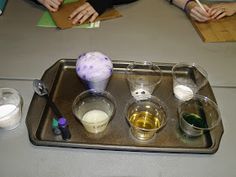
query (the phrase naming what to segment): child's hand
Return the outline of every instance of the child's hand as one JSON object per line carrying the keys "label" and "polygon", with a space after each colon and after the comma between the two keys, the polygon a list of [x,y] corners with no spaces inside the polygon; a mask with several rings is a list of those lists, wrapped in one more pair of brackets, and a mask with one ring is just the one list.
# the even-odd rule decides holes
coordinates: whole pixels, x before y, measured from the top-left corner
{"label": "child's hand", "polygon": [[217,4],[213,4],[210,9],[209,12],[211,16],[212,19],[220,19],[226,16],[230,16],[235,14],[236,12],[236,3],[221,3]]}
{"label": "child's hand", "polygon": [[79,23],[80,24],[81,24],[87,20],[88,18],[89,20],[89,22],[93,22],[98,16],[99,15],[93,7],[87,2],[85,3],[81,6],[74,10],[69,17],[69,19],[71,19],[73,24]]}
{"label": "child's hand", "polygon": [[54,12],[58,10],[60,5],[62,4],[63,0],[38,0],[41,4],[45,6],[48,10]]}
{"label": "child's hand", "polygon": [[205,10],[202,9],[196,2],[192,1],[192,2],[188,4],[187,8],[187,12],[191,17],[197,21],[201,22],[205,22],[210,20],[211,18],[210,19],[209,7],[207,5],[203,5],[203,6]]}

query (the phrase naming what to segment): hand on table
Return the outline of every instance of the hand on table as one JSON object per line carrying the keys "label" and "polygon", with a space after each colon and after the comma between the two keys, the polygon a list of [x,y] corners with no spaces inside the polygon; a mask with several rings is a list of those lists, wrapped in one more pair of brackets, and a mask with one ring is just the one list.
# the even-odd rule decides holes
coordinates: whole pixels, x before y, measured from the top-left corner
{"label": "hand on table", "polygon": [[192,2],[188,4],[187,9],[187,14],[188,12],[190,16],[197,21],[201,22],[205,22],[211,20],[211,17],[209,12],[210,8],[207,5],[203,4],[203,6],[205,10],[205,12],[196,2],[192,1]]}
{"label": "hand on table", "polygon": [[213,4],[210,9],[209,12],[211,16],[212,19],[220,19],[226,16],[231,16],[235,14],[236,12],[236,3],[221,3],[217,4]]}
{"label": "hand on table", "polygon": [[63,0],[37,0],[49,10],[53,12],[57,11],[58,10],[60,5],[62,4]]}
{"label": "hand on table", "polygon": [[72,24],[77,24],[77,23],[81,24],[87,20],[89,20],[89,22],[94,22],[95,20],[98,16],[99,15],[93,7],[87,2],[85,3],[81,6],[74,10],[68,18],[72,20]]}

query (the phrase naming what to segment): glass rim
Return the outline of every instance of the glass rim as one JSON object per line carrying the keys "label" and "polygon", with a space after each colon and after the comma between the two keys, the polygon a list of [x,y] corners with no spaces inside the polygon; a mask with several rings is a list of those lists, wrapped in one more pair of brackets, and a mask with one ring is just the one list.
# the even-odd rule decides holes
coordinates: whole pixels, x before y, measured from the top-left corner
{"label": "glass rim", "polygon": [[221,120],[221,116],[219,108],[217,104],[215,103],[217,102],[215,102],[206,96],[201,95],[197,94],[195,94],[192,99],[185,101],[187,102],[180,102],[178,108],[178,112],[180,112],[180,105],[185,104],[185,103],[194,99],[194,100],[197,99],[203,100],[208,102],[212,105],[213,105],[214,108],[218,115],[218,118],[217,119],[211,127],[203,128],[195,126],[187,122],[185,119],[181,118],[180,118],[184,123],[193,128],[198,130],[202,130],[205,131],[210,130],[214,128],[219,124]]}
{"label": "glass rim", "polygon": [[[94,94],[98,96],[103,97],[108,100],[113,104],[113,109],[110,116],[108,115],[109,118],[107,122],[109,122],[114,115],[115,115],[117,104],[115,99],[113,95],[109,92],[104,90],[105,91],[98,91],[94,89],[88,89],[90,90],[86,90],[82,92],[78,95],[77,95],[72,104],[72,111],[75,117],[81,121],[82,122],[86,122],[84,123],[89,124],[91,125],[96,123],[94,123],[88,122],[83,120],[77,116],[75,111],[76,109],[75,107],[77,102],[81,99],[81,97],[85,95],[82,99],[85,98],[87,94]],[[103,120],[102,121],[98,121],[96,124],[102,123],[107,121]]]}
{"label": "glass rim", "polygon": [[179,80],[180,79],[177,79],[175,72],[176,72],[175,69],[181,66],[181,67],[196,68],[207,80],[208,78],[208,74],[206,70],[201,66],[195,63],[181,62],[177,63],[172,66],[171,72],[174,79],[175,77],[175,80],[179,83],[180,83]]}
{"label": "glass rim", "polygon": [[[141,95],[137,97],[143,98],[141,99],[136,99],[136,97],[131,97],[133,98],[129,99],[125,106],[124,113],[125,113],[125,117],[128,122],[130,126],[136,129],[145,131],[149,130],[150,131],[156,131],[161,129],[167,124],[168,118],[168,113],[166,104],[161,100],[158,97],[151,95],[144,97]],[[163,110],[165,114],[165,116],[163,120],[164,120],[160,127],[156,128],[148,129],[138,127],[133,125],[130,121],[127,113],[128,111],[129,106],[133,103],[138,102],[140,102],[148,100],[151,99],[155,100],[158,104]],[[154,103],[156,104],[155,101]]]}
{"label": "glass rim", "polygon": [[[128,74],[130,71],[131,73],[134,68],[134,66],[154,66],[156,69],[155,68],[154,72],[158,73],[159,71],[160,75],[159,80],[155,83],[150,85],[158,85],[162,80],[163,75],[162,71],[158,65],[150,61],[142,61],[144,62],[137,61],[133,61],[127,65],[125,75],[126,73],[126,78],[129,82],[133,83],[136,81],[132,81],[128,76],[130,74]],[[141,67],[140,69],[142,69]],[[158,72],[156,72],[157,70]],[[131,67],[133,68],[130,68]]]}

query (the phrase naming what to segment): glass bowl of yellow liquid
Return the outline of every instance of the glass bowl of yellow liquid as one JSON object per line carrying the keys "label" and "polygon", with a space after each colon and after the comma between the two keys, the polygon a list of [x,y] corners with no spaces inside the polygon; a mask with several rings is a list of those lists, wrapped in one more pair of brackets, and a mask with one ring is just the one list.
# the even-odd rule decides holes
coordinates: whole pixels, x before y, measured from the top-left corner
{"label": "glass bowl of yellow liquid", "polygon": [[82,124],[86,130],[87,131],[91,133],[98,133],[103,132],[106,128],[109,122],[114,115],[115,114],[116,106],[115,98],[108,92],[106,91],[102,91],[88,90],[79,94],[75,99],[73,103],[72,108],[73,113],[76,117]]}
{"label": "glass bowl of yellow liquid", "polygon": [[167,110],[166,106],[161,100],[154,96],[149,95],[151,96],[140,96],[130,99],[127,103],[125,109],[126,118],[130,126],[130,129],[133,136],[137,139],[143,141],[149,140],[153,138],[156,133],[166,125],[167,121]]}

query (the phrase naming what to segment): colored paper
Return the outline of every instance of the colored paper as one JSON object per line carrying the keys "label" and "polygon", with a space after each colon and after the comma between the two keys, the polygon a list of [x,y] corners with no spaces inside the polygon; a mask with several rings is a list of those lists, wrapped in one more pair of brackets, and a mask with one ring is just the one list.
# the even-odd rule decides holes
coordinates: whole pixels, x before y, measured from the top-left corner
{"label": "colored paper", "polygon": [[[42,27],[52,28],[56,28],[57,26],[53,20],[49,12],[47,11],[45,11],[41,17],[37,24],[37,26]],[[96,21],[96,22],[88,24],[85,24],[74,26],[76,28],[96,28],[100,27],[100,21]],[[77,0],[65,0],[63,4],[79,1]]]}
{"label": "colored paper", "polygon": [[[68,19],[69,16],[75,9],[84,4],[85,0],[81,0],[71,3],[63,4],[58,11],[54,12],[50,12],[51,15],[53,19],[57,26],[58,27],[61,29],[72,28],[70,27],[76,26],[72,24],[71,20]],[[97,17],[96,21],[113,19],[116,18],[121,17],[121,15],[118,11],[113,8],[106,10],[104,13]],[[83,23],[87,24],[90,22],[86,21]]]}

